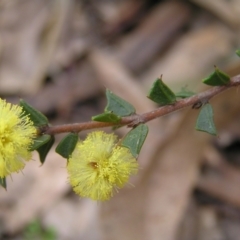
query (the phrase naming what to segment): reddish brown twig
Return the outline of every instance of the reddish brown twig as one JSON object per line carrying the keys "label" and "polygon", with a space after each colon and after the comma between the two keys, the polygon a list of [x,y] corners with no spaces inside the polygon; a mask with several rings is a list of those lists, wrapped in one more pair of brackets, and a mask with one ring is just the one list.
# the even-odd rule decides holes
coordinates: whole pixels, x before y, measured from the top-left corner
{"label": "reddish brown twig", "polygon": [[45,128],[40,131],[44,134],[48,134],[52,135],[67,132],[78,132],[83,130],[108,127],[117,125],[124,126],[126,125],[131,126],[135,126],[141,123],[145,123],[156,118],[166,115],[170,113],[186,107],[191,106],[198,103],[204,103],[208,101],[213,97],[230,88],[240,85],[240,75],[236,75],[238,76],[232,77],[228,85],[212,87],[212,88],[200,93],[184,99],[180,100],[173,104],[160,107],[156,109],[149,112],[144,113],[140,115],[136,114],[127,117],[123,117],[119,123],[107,123],[92,121],[81,123],[67,124],[55,126],[50,126]]}

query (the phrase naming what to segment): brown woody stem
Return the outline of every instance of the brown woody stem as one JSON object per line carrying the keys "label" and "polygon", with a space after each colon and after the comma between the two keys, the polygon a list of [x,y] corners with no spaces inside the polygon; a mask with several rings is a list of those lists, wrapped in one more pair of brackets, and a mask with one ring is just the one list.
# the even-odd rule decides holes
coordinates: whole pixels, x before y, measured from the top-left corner
{"label": "brown woody stem", "polygon": [[170,113],[186,107],[191,106],[198,103],[205,103],[213,97],[233,87],[240,85],[240,75],[231,78],[231,80],[229,84],[222,86],[217,86],[200,93],[184,99],[180,100],[173,104],[160,107],[156,109],[149,112],[144,113],[140,115],[136,114],[127,117],[123,117],[119,123],[108,123],[92,121],[81,123],[66,124],[62,125],[45,127],[44,129],[40,129],[42,134],[48,134],[52,135],[61,133],[70,132],[79,132],[83,130],[108,127],[118,125],[123,126],[127,125],[130,126],[134,126],[140,123],[145,123],[156,118],[166,115]]}

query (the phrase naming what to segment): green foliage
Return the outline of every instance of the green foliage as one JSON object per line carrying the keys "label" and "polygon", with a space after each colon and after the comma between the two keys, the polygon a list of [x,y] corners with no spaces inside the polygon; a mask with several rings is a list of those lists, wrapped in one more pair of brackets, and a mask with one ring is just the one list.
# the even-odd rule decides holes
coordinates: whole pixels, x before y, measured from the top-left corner
{"label": "green foliage", "polygon": [[169,87],[165,84],[163,82],[161,78],[158,78],[153,84],[149,92],[148,97],[148,98],[157,103],[161,106],[172,104],[176,102],[176,97],[175,95]]}
{"label": "green foliage", "polygon": [[31,120],[33,121],[34,125],[38,127],[41,126],[48,125],[48,120],[45,115],[44,115],[40,112],[27,103],[23,100],[22,101],[21,99],[19,104],[23,109],[26,114],[24,115],[28,115]]}
{"label": "green foliage", "polygon": [[45,161],[47,155],[53,145],[55,141],[54,135],[53,137],[52,135],[48,141],[47,141],[42,145],[38,148],[36,149],[39,154],[40,162],[43,164]]}
{"label": "green foliage", "polygon": [[75,148],[76,145],[78,141],[78,134],[76,133],[70,133],[64,137],[57,146],[55,151],[63,157],[67,159],[69,158],[69,157],[72,153]]}
{"label": "green foliage", "polygon": [[[42,164],[43,164],[48,153],[54,143],[55,139],[54,136],[46,135],[42,135],[33,140],[35,141],[34,142],[30,149],[31,151],[36,150],[39,154],[40,160]],[[29,117],[33,122],[36,127],[39,127],[48,125],[48,120],[45,115],[44,115],[40,112],[27,103],[23,100],[20,100],[19,106],[20,105],[23,109],[24,113],[29,116]]]}
{"label": "green foliage", "polygon": [[57,236],[56,232],[53,228],[49,228],[45,229],[43,228],[38,220],[34,220],[24,229],[23,236],[23,240],[57,240]]}
{"label": "green foliage", "polygon": [[183,87],[180,89],[182,90],[176,93],[175,94],[176,97],[179,98],[187,98],[192,96],[196,94],[195,93],[187,89],[187,87]]}
{"label": "green foliage", "polygon": [[105,108],[104,113],[94,116],[92,118],[93,121],[106,122],[114,123],[118,123],[121,121],[121,117],[127,116],[131,115],[135,113],[135,108],[129,103],[116,95],[109,90],[107,88],[106,90],[107,105]]}
{"label": "green foliage", "polygon": [[230,77],[225,73],[221,71],[216,67],[215,66],[215,71],[206,78],[202,80],[204,84],[206,84],[212,86],[220,86],[228,84],[230,81]]}
{"label": "green foliage", "polygon": [[126,116],[127,116],[131,115],[135,113],[135,108],[129,103],[123,99],[119,97],[109,90],[107,89],[106,88],[107,105],[105,109],[105,113],[112,113],[116,115],[121,117]]}
{"label": "green foliage", "polygon": [[217,135],[217,131],[214,123],[213,116],[213,111],[212,106],[208,103],[201,108],[197,121],[195,128],[196,130],[206,132],[212,135]]}
{"label": "green foliage", "polygon": [[0,185],[4,188],[6,189],[4,190],[7,190],[7,186],[6,179],[4,176],[4,178],[0,178]]}
{"label": "green foliage", "polygon": [[105,112],[105,113],[100,114],[92,117],[92,120],[95,121],[104,122],[119,123],[121,119],[121,117],[116,115],[113,113],[109,112]]}
{"label": "green foliage", "polygon": [[240,58],[240,49],[238,49],[237,51],[236,49],[236,53]]}
{"label": "green foliage", "polygon": [[131,130],[124,138],[121,143],[121,145],[126,147],[129,148],[133,156],[136,157],[138,156],[141,150],[143,144],[147,136],[148,132],[148,126],[144,124],[141,124]]}
{"label": "green foliage", "polygon": [[47,135],[42,135],[34,139],[34,142],[30,149],[30,151],[32,151],[36,150],[40,147],[46,143],[50,140],[51,136],[46,134]]}

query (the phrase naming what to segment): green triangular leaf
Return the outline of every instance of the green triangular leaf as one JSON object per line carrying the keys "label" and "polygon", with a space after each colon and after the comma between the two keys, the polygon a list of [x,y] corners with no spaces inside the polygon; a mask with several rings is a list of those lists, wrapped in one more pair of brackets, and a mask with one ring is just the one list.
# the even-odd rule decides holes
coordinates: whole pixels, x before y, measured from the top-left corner
{"label": "green triangular leaf", "polygon": [[95,121],[104,122],[119,123],[121,119],[122,118],[118,116],[113,113],[109,112],[105,112],[107,113],[103,113],[92,117],[92,120]]}
{"label": "green triangular leaf", "polygon": [[182,87],[180,92],[176,93],[175,94],[176,97],[181,98],[187,98],[192,96],[196,94],[195,93],[187,89],[187,87]]}
{"label": "green triangular leaf", "polygon": [[238,49],[237,51],[236,49],[236,53],[240,58],[240,49]]}
{"label": "green triangular leaf", "polygon": [[124,138],[121,143],[121,145],[126,147],[129,148],[133,156],[137,158],[141,150],[143,144],[145,140],[148,133],[148,126],[144,124],[140,124],[135,128],[132,129]]}
{"label": "green triangular leaf", "polygon": [[212,106],[208,103],[201,108],[197,121],[195,128],[196,130],[206,132],[213,135],[217,135],[217,131],[214,123],[213,116],[213,111]]}
{"label": "green triangular leaf", "polygon": [[161,106],[172,104],[176,102],[176,97],[175,95],[169,87],[165,84],[163,82],[161,78],[158,78],[153,84],[149,92],[148,97],[148,98],[157,103]]}
{"label": "green triangular leaf", "polygon": [[70,133],[62,139],[56,148],[55,151],[63,157],[67,159],[69,158],[69,157],[72,153],[75,148],[78,141],[78,134],[76,133]]}
{"label": "green triangular leaf", "polygon": [[37,110],[23,100],[22,101],[21,99],[19,104],[23,109],[25,113],[25,115],[28,115],[29,117],[33,122],[35,126],[41,126],[48,125],[48,121],[47,117]]}
{"label": "green triangular leaf", "polygon": [[228,84],[230,81],[230,77],[225,73],[221,71],[216,67],[215,66],[215,71],[206,78],[202,80],[203,83],[211,86],[220,86]]}
{"label": "green triangular leaf", "polygon": [[38,148],[37,151],[39,154],[40,162],[43,164],[45,161],[47,155],[53,145],[55,141],[55,140],[54,136],[50,136],[52,137],[43,145]]}
{"label": "green triangular leaf", "polygon": [[135,108],[129,103],[123,99],[119,97],[110,91],[111,90],[106,89],[107,105],[105,109],[105,112],[108,113],[110,112],[122,117],[124,116],[128,116],[135,113]]}
{"label": "green triangular leaf", "polygon": [[30,151],[33,151],[37,149],[46,143],[50,140],[51,136],[46,134],[47,135],[43,135],[38,137],[34,139],[34,142],[30,149]]}
{"label": "green triangular leaf", "polygon": [[6,177],[3,178],[0,178],[0,185],[4,188],[5,188],[6,191],[7,189]]}

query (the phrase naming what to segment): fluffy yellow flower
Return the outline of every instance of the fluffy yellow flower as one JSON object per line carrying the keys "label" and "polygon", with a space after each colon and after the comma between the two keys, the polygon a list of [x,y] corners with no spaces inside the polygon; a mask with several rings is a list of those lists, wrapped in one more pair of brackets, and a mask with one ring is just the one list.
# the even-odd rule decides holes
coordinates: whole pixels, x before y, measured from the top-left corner
{"label": "fluffy yellow flower", "polygon": [[0,177],[3,178],[9,175],[13,172],[17,172],[22,169],[23,169],[25,165],[24,160],[30,160],[31,154],[28,150],[33,141],[36,134],[36,129],[33,125],[33,123],[28,117],[24,115],[21,107],[17,105],[13,105],[8,103],[4,100],[0,99]]}
{"label": "fluffy yellow flower", "polygon": [[78,143],[73,153],[68,162],[67,171],[68,169],[70,183],[76,193],[83,197],[88,197],[94,200],[107,200],[113,195],[113,189],[122,188],[129,179],[130,175],[137,173],[138,168],[138,164],[136,160],[132,155],[129,149],[121,146],[117,146],[117,136],[113,134],[108,134],[101,131],[97,131],[89,134],[85,140]]}

